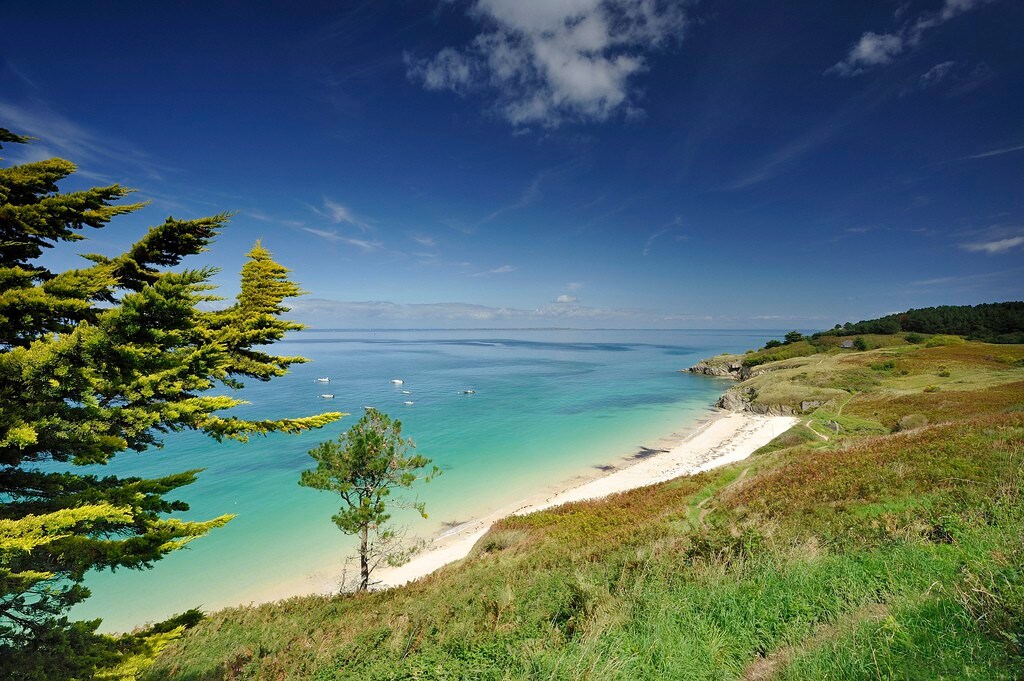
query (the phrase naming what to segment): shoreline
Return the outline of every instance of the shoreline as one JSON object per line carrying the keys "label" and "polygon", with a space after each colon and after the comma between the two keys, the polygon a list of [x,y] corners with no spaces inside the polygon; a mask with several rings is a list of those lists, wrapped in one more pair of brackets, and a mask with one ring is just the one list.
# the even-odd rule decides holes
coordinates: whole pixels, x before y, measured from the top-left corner
{"label": "shoreline", "polygon": [[[690,428],[659,440],[651,446],[619,459],[613,467],[597,466],[594,476],[581,475],[562,481],[483,516],[442,531],[406,564],[398,567],[383,567],[376,571],[375,589],[385,589],[403,585],[428,575],[444,566],[465,558],[479,539],[500,519],[512,515],[523,515],[571,502],[599,498],[701,472],[744,459],[797,422],[796,417],[756,415],[750,413],[715,410]],[[344,563],[338,562],[284,584],[277,584],[248,601],[250,605],[309,595],[331,595],[339,592],[340,577],[345,568]]]}

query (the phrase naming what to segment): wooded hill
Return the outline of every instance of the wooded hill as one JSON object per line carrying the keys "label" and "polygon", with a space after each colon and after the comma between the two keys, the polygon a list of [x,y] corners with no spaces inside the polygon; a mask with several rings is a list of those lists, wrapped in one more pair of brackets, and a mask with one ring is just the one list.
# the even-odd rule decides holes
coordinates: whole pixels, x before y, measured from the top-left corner
{"label": "wooded hill", "polygon": [[992,343],[1024,343],[1024,301],[989,303],[970,306],[942,306],[910,310],[876,319],[845,324],[817,335],[850,336],[866,334],[892,334],[902,332],[911,332],[925,334],[950,334]]}

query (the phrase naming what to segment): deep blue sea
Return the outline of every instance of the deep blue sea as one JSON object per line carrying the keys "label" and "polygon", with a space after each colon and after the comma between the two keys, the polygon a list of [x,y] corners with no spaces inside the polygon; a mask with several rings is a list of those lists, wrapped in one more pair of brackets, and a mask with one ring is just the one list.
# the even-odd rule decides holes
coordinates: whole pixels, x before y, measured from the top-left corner
{"label": "deep blue sea", "polygon": [[[339,561],[355,547],[329,520],[339,503],[330,494],[297,486],[298,476],[313,463],[306,452],[321,441],[338,437],[371,405],[402,421],[404,433],[444,471],[440,477],[411,491],[428,506],[429,520],[399,513],[395,518],[417,535],[428,538],[455,524],[476,518],[633,454],[642,447],[694,426],[728,385],[725,380],[677,372],[706,356],[755,348],[779,333],[768,331],[473,330],[469,331],[303,331],[277,345],[277,353],[304,356],[313,360],[268,383],[252,382],[237,394],[251,403],[235,411],[239,416],[276,418],[328,411],[345,411],[351,415],[322,430],[297,436],[279,435],[254,438],[248,443],[218,442],[197,433],[170,434],[163,449],[123,454],[98,473],[149,476],[204,467],[197,483],[178,491],[177,497],[192,505],[185,518],[205,519],[232,512],[237,518],[156,564],[151,570],[91,574],[86,581],[94,595],[71,613],[78,618],[103,617],[105,631],[121,631],[198,606],[208,610],[245,602]],[[317,377],[330,377],[330,384],[316,383]]]}

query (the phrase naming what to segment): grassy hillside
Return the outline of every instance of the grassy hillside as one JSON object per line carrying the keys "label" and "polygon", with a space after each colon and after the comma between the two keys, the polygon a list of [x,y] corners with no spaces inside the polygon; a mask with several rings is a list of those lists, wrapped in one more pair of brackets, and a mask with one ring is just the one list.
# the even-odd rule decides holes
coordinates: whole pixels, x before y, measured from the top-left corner
{"label": "grassy hillside", "polygon": [[[899,335],[887,341],[882,337],[871,337],[871,343],[879,349],[862,352],[831,347],[821,353],[793,354],[788,358],[759,364],[751,377],[730,390],[750,401],[753,411],[810,411],[802,403],[823,403],[825,407],[818,416],[828,416],[828,411],[861,415],[878,421],[887,432],[899,417],[913,413],[898,405],[920,403],[922,411],[930,411],[946,404],[944,418],[963,413],[957,405],[973,412],[988,413],[988,406],[975,406],[978,400],[1014,400],[1020,389],[1005,388],[1006,384],[1024,380],[1020,346],[942,341],[939,345],[931,338],[920,344],[909,344]],[[807,341],[771,350],[763,350],[753,356],[795,348],[791,352],[799,353],[803,346],[813,347]],[[971,394],[945,395],[949,392]]]}
{"label": "grassy hillside", "polygon": [[929,348],[907,344],[862,353],[828,353],[785,360],[754,379],[761,395],[805,402],[810,394],[828,396],[828,402],[751,458],[730,467],[610,497],[501,521],[480,541],[471,556],[405,588],[360,596],[310,597],[215,613],[166,648],[146,679],[661,679],[819,679],[895,678],[1019,679],[1024,665],[1024,346],[969,344]]}

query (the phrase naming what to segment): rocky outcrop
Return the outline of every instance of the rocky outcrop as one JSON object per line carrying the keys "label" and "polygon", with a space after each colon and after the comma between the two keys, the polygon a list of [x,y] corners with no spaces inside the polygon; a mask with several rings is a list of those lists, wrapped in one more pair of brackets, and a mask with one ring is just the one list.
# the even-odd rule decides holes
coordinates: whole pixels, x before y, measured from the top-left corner
{"label": "rocky outcrop", "polygon": [[744,369],[741,359],[733,357],[725,357],[721,358],[714,358],[703,360],[684,371],[706,375],[739,379],[745,378],[742,376]]}
{"label": "rocky outcrop", "polygon": [[[822,405],[823,401],[813,400],[805,400],[798,405],[770,404],[757,401],[758,393],[756,388],[741,384],[726,391],[716,403],[717,407],[732,411],[740,411],[773,416],[791,416],[810,411]],[[774,369],[762,366],[749,367],[742,364],[743,357],[736,355],[721,355],[713,358],[703,360],[685,370],[692,373],[720,377],[727,377],[742,382]]]}
{"label": "rocky outcrop", "polygon": [[725,392],[716,403],[717,407],[733,411],[746,411],[750,407],[752,400],[756,397],[757,393],[756,389],[752,388],[742,389],[734,388]]}
{"label": "rocky outcrop", "polygon": [[757,388],[737,386],[726,391],[716,403],[717,407],[733,411],[744,411],[756,414],[775,416],[794,416],[812,410],[825,403],[820,401],[803,401],[798,408],[791,405],[756,402],[758,394]]}

